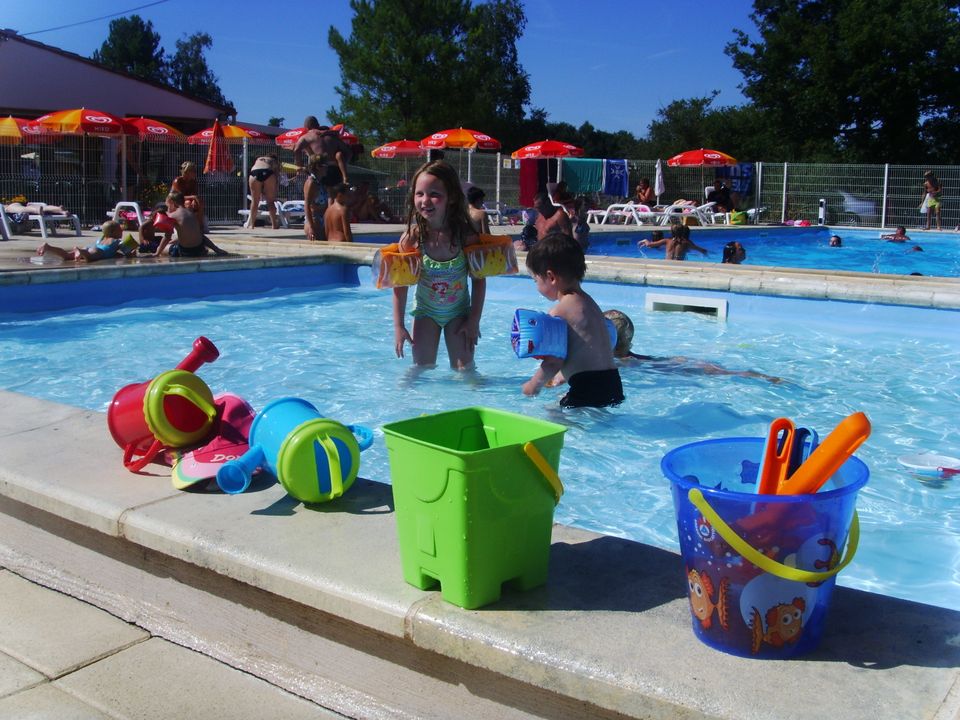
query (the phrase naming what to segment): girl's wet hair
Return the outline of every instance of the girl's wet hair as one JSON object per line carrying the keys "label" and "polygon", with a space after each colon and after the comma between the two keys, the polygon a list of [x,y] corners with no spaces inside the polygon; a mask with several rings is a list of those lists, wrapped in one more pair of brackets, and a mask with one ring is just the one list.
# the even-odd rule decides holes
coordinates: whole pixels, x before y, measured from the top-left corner
{"label": "girl's wet hair", "polygon": [[[428,174],[440,180],[444,186],[448,199],[448,203],[444,222],[451,235],[451,248],[462,247],[466,238],[472,231],[469,219],[466,200],[456,170],[444,160],[436,160],[425,163],[417,170],[410,183],[410,193],[408,199],[407,233],[419,244],[427,235],[427,225],[425,219],[420,216],[415,207],[415,196],[417,183],[421,175]],[[414,224],[416,224],[416,232],[412,232]]]}

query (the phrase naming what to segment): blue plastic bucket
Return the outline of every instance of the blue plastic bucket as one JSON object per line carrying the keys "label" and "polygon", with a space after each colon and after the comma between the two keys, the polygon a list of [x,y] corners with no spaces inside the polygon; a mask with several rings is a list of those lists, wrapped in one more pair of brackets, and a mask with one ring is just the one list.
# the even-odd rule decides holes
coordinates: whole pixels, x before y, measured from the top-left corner
{"label": "blue plastic bucket", "polygon": [[663,457],[660,468],[671,483],[695,635],[703,642],[723,652],[746,657],[785,659],[813,650],[819,644],[836,575],[854,556],[859,535],[855,506],[857,491],[868,482],[869,468],[857,457],[850,457],[818,493],[802,495],[755,495],[757,470],[764,445],[763,438],[732,438],[702,441],[675,448]]}
{"label": "blue plastic bucket", "polygon": [[217,483],[224,492],[235,494],[245,491],[250,485],[253,473],[259,468],[267,470],[274,475],[289,494],[306,503],[325,502],[341,496],[354,483],[359,467],[359,452],[372,445],[372,431],[362,425],[348,426],[322,416],[315,406],[301,398],[287,397],[270,402],[255,418],[250,428],[249,449],[243,456],[224,464],[217,472]]}

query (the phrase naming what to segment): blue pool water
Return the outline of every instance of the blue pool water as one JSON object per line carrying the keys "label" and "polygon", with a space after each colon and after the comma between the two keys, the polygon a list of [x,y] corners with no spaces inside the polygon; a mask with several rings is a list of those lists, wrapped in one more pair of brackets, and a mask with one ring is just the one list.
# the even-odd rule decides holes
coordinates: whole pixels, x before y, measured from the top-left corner
{"label": "blue pool water", "polygon": [[[775,227],[742,229],[691,229],[691,240],[709,251],[706,257],[693,250],[686,259],[701,262],[720,262],[724,244],[731,241],[739,241],[748,252],[744,265],[758,265],[905,275],[916,273],[931,276],[960,277],[960,233],[908,232],[910,242],[896,243],[880,240],[879,235],[894,231],[864,230],[820,227],[802,228]],[[636,247],[638,239],[651,236],[649,232],[635,232],[623,233],[591,233],[590,254],[661,259],[665,256],[662,248],[649,249]],[[842,247],[829,247],[829,239],[834,233],[842,238]],[[916,246],[923,247],[922,251],[911,250]]]}
{"label": "blue pool water", "polygon": [[[720,263],[724,244],[731,241],[739,241],[748,250],[744,265],[757,265],[906,275],[914,273],[931,276],[960,277],[960,233],[908,231],[911,242],[895,243],[880,240],[879,235],[895,232],[890,230],[814,227],[806,228],[757,226],[747,228],[691,229],[691,240],[709,251],[706,258],[695,250],[688,255],[688,260]],[[646,249],[637,247],[638,240],[651,238],[651,230],[591,231],[588,253],[596,255],[658,259],[664,259],[664,248]],[[356,236],[368,242],[395,242],[397,235]],[[843,244],[840,248],[829,247],[829,238],[833,233],[841,236]],[[911,251],[917,245],[923,248],[922,252]],[[519,227],[514,235],[519,238]]]}
{"label": "blue pool water", "polygon": [[[486,405],[568,424],[560,469],[567,491],[557,510],[561,522],[674,550],[678,547],[669,486],[659,470],[659,460],[669,448],[708,437],[761,436],[772,419],[783,414],[826,435],[845,415],[862,409],[871,418],[875,432],[857,454],[870,466],[871,480],[858,499],[863,535],[857,560],[839,576],[842,584],[960,610],[960,478],[931,482],[905,472],[895,458],[925,449],[960,456],[960,337],[942,328],[956,325],[957,314],[902,308],[732,296],[728,323],[689,313],[644,312],[644,288],[602,284],[587,286],[603,307],[619,307],[636,323],[635,352],[686,359],[622,370],[627,401],[617,409],[560,412],[556,389],[528,399],[519,390],[536,365],[515,358],[508,338],[515,307],[548,308],[527,278],[502,278],[489,282],[476,375],[458,375],[443,367],[414,376],[407,360],[393,357],[390,294],[372,289],[363,271],[360,285],[341,283],[316,290],[282,289],[246,296],[120,301],[138,291],[137,281],[112,281],[115,307],[0,314],[0,388],[104,411],[118,387],[145,379],[176,364],[198,334],[208,335],[221,349],[221,359],[199,371],[214,392],[230,391],[246,397],[257,409],[285,394],[305,397],[332,418],[377,427],[375,446],[362,454],[361,476],[389,483],[389,465],[380,427],[387,422],[459,407]],[[751,369],[783,378],[782,384],[738,376],[704,374],[695,361],[712,361],[733,370]],[[213,294],[221,278],[210,278],[205,287]]]}

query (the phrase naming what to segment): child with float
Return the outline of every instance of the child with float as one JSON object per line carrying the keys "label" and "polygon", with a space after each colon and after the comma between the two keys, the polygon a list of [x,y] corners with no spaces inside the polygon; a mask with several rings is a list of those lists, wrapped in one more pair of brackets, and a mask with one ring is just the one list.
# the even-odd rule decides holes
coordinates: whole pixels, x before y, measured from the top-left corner
{"label": "child with float", "polygon": [[[606,407],[620,404],[624,399],[621,380],[614,358],[611,330],[599,306],[581,285],[586,269],[585,256],[578,242],[570,236],[562,233],[551,233],[533,246],[527,255],[526,262],[541,295],[557,303],[550,309],[548,317],[558,319],[558,323],[544,323],[564,331],[558,333],[551,328],[549,334],[554,336],[550,342],[539,341],[542,364],[522,388],[525,395],[535,395],[560,372],[571,388],[560,401],[561,407]],[[533,317],[523,321],[518,310],[513,337],[516,346],[521,343],[524,329],[519,326],[537,321]],[[526,347],[530,355],[539,356],[537,347]],[[517,351],[522,356],[528,353]]]}
{"label": "child with float", "polygon": [[[445,342],[451,367],[457,370],[473,369],[475,348],[480,335],[480,322],[486,290],[486,276],[517,273],[516,258],[510,238],[477,234],[470,224],[465,197],[455,170],[444,161],[432,161],[419,168],[411,183],[407,228],[398,243],[386,246],[375,254],[372,268],[377,288],[393,288],[393,309],[395,350],[397,357],[404,357],[404,344],[412,344],[414,365],[428,367],[435,366],[441,333]],[[408,287],[416,286],[412,334],[406,329],[405,318]],[[472,280],[472,293],[468,285],[468,274]]]}

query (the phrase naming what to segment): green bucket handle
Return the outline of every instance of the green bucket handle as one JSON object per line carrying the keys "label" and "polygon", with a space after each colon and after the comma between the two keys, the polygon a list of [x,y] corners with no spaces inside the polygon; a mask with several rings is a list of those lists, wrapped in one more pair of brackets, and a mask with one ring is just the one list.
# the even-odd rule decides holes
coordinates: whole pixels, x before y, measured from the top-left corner
{"label": "green bucket handle", "polygon": [[187,386],[172,384],[166,388],[166,394],[174,395],[185,398],[203,412],[207,417],[209,421],[213,421],[217,417],[218,409],[215,404],[209,404],[206,399],[195,392]]}
{"label": "green bucket handle", "polygon": [[563,485],[557,473],[532,442],[526,442],[523,446],[523,450],[539,471],[549,485],[555,497],[555,503],[558,504],[564,491]]}
{"label": "green bucket handle", "polygon": [[853,559],[859,543],[859,526],[858,513],[854,511],[844,558],[834,567],[824,572],[809,571],[788,566],[774,560],[760,552],[739,536],[716,512],[709,504],[699,488],[693,488],[688,491],[688,498],[710,524],[735,551],[756,566],[769,573],[778,577],[796,582],[809,583],[826,581],[846,567]]}

